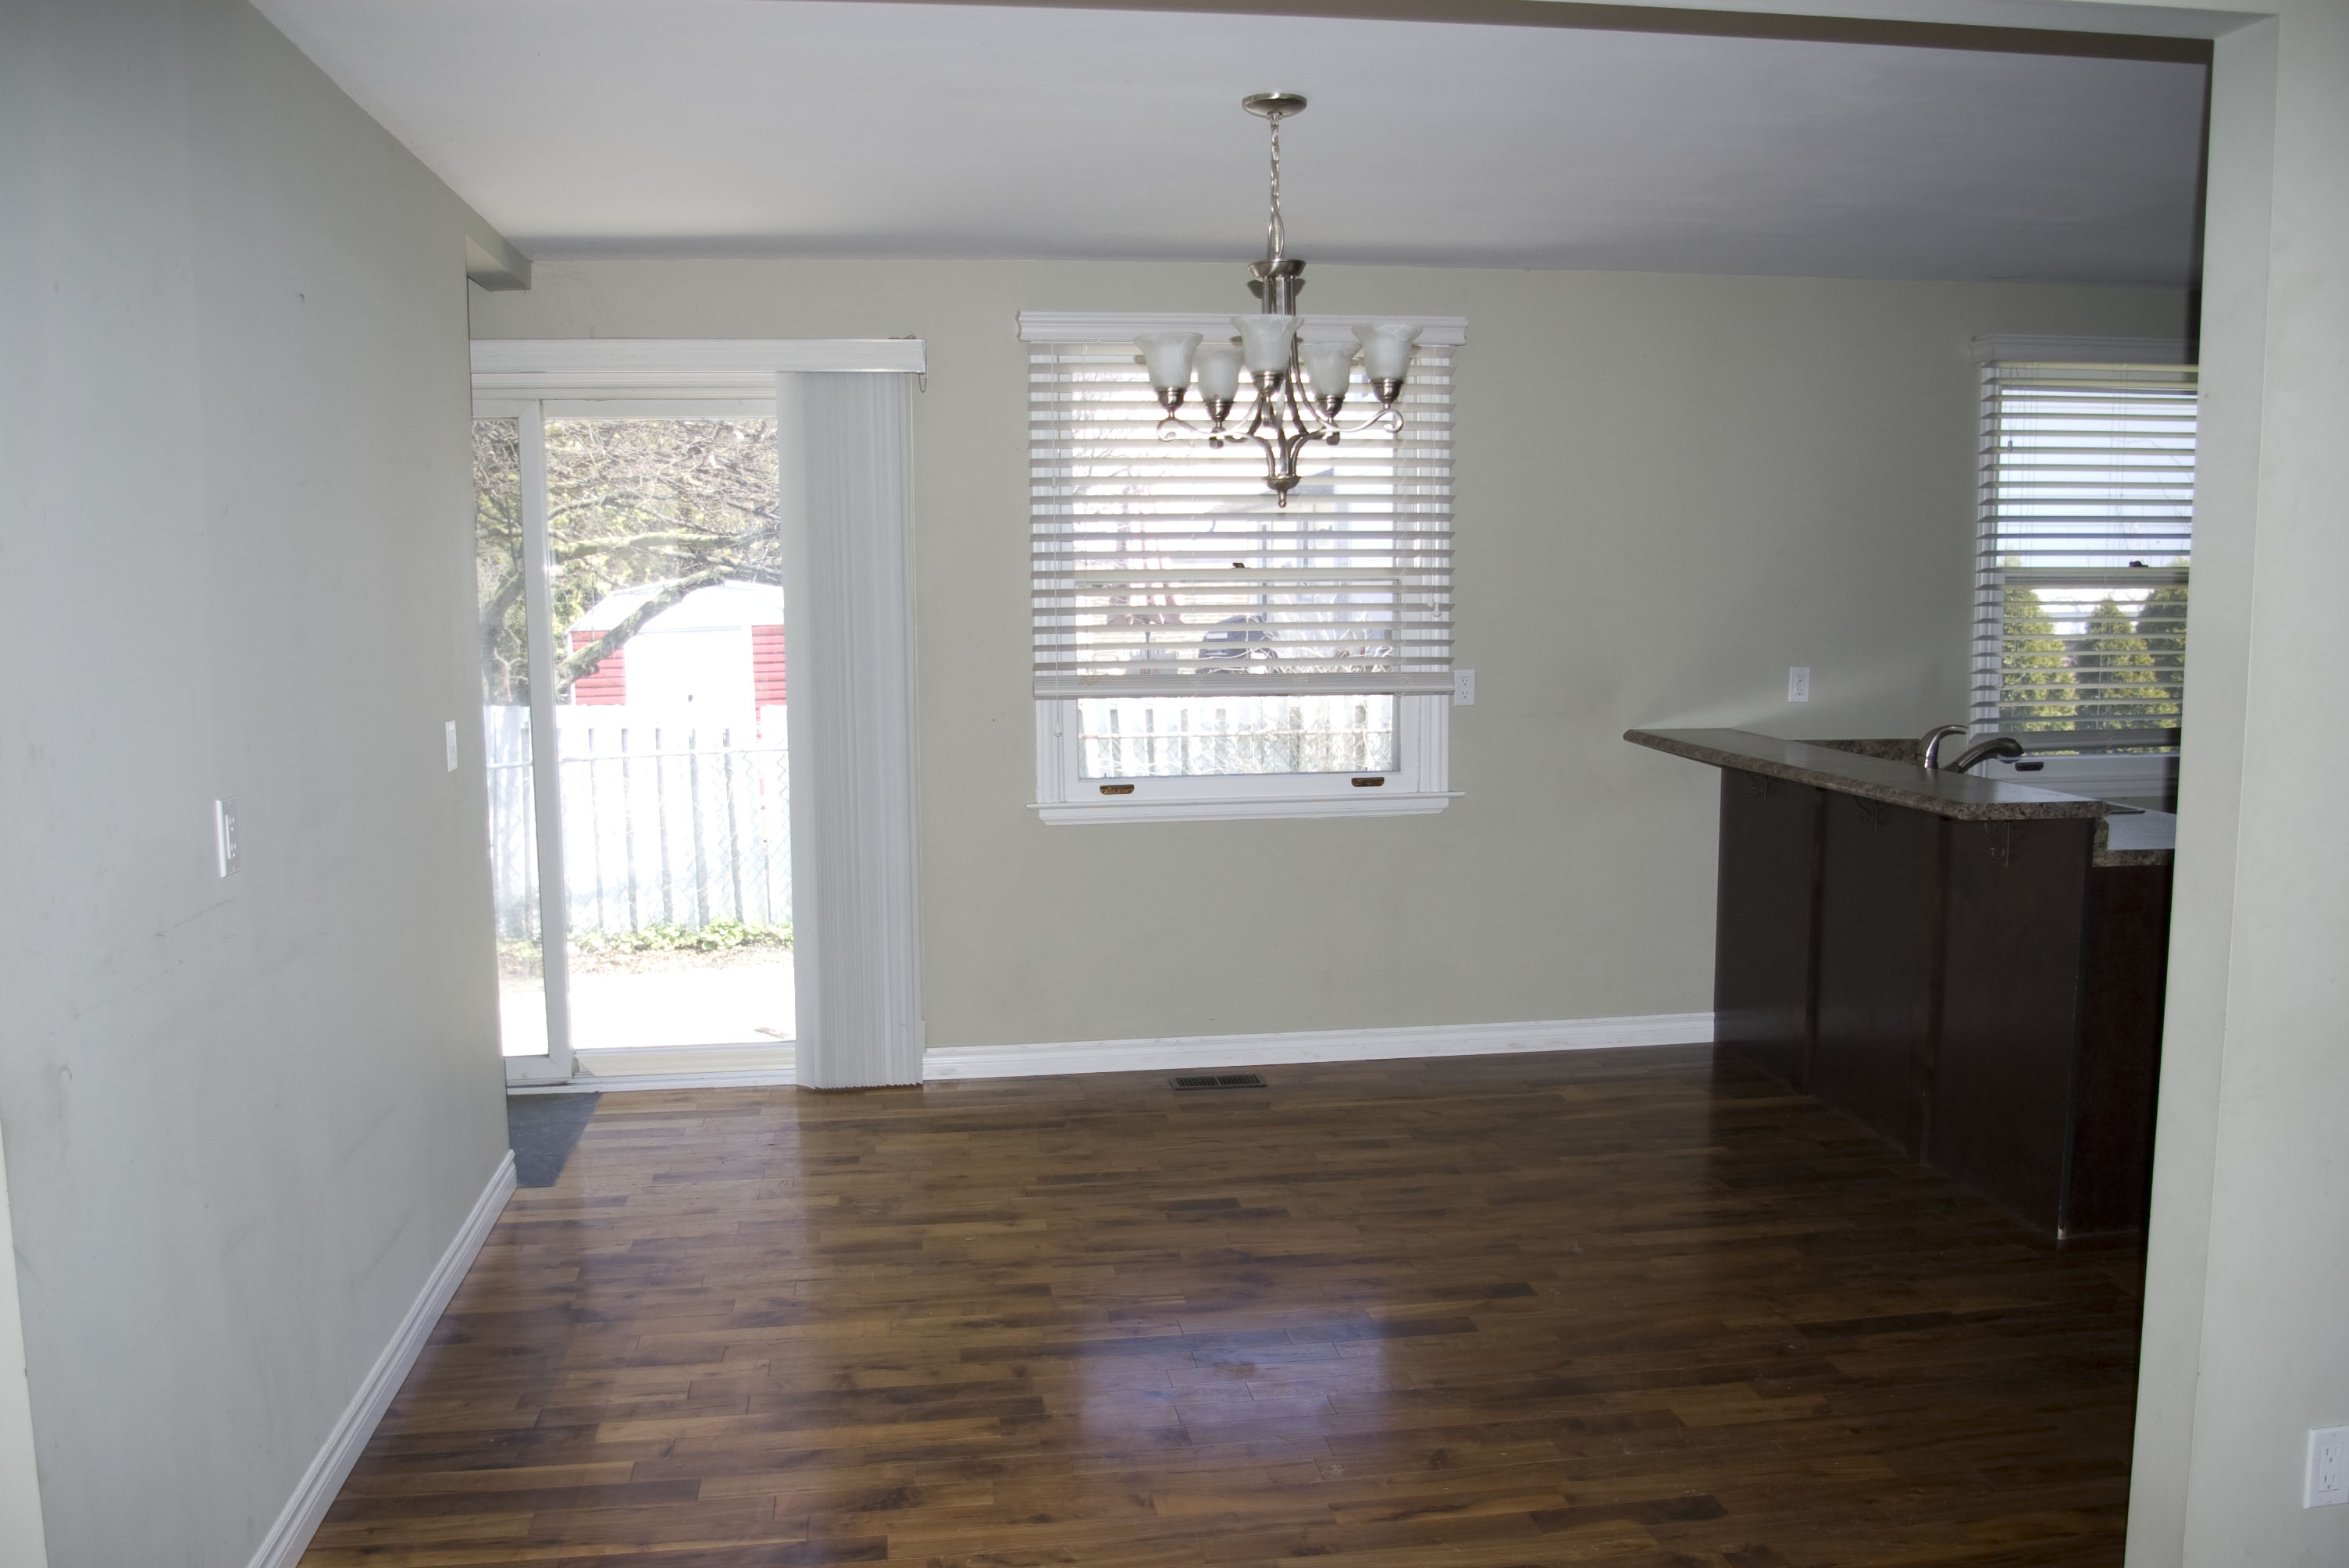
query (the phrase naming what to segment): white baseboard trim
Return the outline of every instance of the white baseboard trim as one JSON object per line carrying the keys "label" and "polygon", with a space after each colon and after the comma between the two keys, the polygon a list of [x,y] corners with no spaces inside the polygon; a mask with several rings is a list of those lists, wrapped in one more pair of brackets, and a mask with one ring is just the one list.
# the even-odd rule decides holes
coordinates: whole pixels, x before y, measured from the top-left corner
{"label": "white baseboard trim", "polygon": [[[1103,1072],[1174,1070],[1701,1044],[1713,1040],[1713,1014],[1701,1012],[1566,1020],[1214,1036],[963,1047],[933,1047],[925,1054],[925,1080],[1045,1076]],[[797,1082],[792,1066],[741,1070],[716,1069],[582,1077],[573,1080],[509,1085],[510,1095],[785,1086]]]}
{"label": "white baseboard trim", "polygon": [[513,1154],[509,1150],[451,1242],[252,1558],[250,1568],[291,1568],[300,1558],[398,1388],[417,1359],[447,1304],[477,1255],[516,1184]]}
{"label": "white baseboard trim", "polygon": [[1214,1068],[1712,1043],[1714,1028],[1711,1012],[1564,1020],[1058,1043],[1042,1045],[931,1048],[925,1058],[925,1077],[932,1080],[1122,1071],[1199,1070]]}

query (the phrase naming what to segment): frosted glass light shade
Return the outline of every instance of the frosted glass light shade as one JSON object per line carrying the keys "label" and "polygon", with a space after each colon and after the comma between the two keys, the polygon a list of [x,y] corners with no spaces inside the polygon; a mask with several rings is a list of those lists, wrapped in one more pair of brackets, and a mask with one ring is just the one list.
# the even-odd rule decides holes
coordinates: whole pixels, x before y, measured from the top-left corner
{"label": "frosted glass light shade", "polygon": [[1161,390],[1186,388],[1191,381],[1193,358],[1203,335],[1194,332],[1160,331],[1142,334],[1133,340],[1144,360],[1153,387]]}
{"label": "frosted glass light shade", "polygon": [[1300,319],[1293,315],[1243,315],[1231,318],[1244,339],[1246,365],[1250,372],[1258,376],[1286,372],[1289,365],[1292,345]]}
{"label": "frosted glass light shade", "polygon": [[1355,352],[1355,346],[1344,343],[1308,343],[1302,346],[1301,355],[1313,394],[1318,398],[1340,398],[1347,394],[1351,364]]}
{"label": "frosted glass light shade", "polygon": [[1243,355],[1240,346],[1228,343],[1206,345],[1197,350],[1196,358],[1199,387],[1202,397],[1214,401],[1232,400],[1237,397]]}
{"label": "frosted glass light shade", "polygon": [[1412,347],[1423,329],[1417,325],[1390,323],[1357,325],[1352,330],[1361,344],[1365,376],[1374,381],[1397,381],[1406,378]]}

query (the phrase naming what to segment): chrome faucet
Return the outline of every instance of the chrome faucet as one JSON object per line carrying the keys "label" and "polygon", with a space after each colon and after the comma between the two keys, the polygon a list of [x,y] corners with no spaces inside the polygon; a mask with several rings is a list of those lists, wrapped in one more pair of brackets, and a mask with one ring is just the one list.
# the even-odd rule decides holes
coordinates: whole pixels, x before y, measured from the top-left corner
{"label": "chrome faucet", "polygon": [[1952,765],[1952,769],[1962,773],[1970,770],[1983,760],[1994,757],[2012,758],[2024,755],[2022,744],[2012,736],[1995,735],[1984,738],[1967,749]]}
{"label": "chrome faucet", "polygon": [[1962,736],[1970,732],[1964,724],[1944,724],[1930,729],[1921,739],[1923,767],[1929,770],[1940,768],[1940,749],[1943,740],[1952,736]]}

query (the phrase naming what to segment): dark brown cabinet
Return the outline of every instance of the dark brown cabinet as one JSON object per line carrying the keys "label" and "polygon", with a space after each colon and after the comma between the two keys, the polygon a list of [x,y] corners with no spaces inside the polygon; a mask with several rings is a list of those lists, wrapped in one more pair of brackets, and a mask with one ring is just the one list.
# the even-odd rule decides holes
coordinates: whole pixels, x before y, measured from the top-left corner
{"label": "dark brown cabinet", "polygon": [[1911,1155],[1988,1195],[2044,1233],[2067,1241],[2142,1229],[2147,1198],[2168,908],[2168,866],[2096,865],[2094,818],[1965,820],[1727,767],[1722,773],[1715,986],[1718,1038],[1723,1050],[1857,1118]]}
{"label": "dark brown cabinet", "polygon": [[1934,894],[1946,849],[1937,819],[1842,793],[1826,794],[1821,839],[1816,1017],[1809,1091],[1867,1123],[1916,1158],[1924,1127],[1920,1084],[1930,1076],[1941,944],[1941,908]]}
{"label": "dark brown cabinet", "polygon": [[1807,1088],[1816,947],[1817,836],[1825,792],[1814,787],[1750,773],[1723,772],[1714,994],[1716,1040],[1797,1089]]}

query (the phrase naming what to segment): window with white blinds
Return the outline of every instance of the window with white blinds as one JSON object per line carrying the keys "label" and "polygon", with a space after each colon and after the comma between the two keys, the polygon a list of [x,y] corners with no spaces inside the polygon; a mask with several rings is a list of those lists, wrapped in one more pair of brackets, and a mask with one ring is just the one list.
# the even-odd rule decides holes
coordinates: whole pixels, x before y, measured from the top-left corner
{"label": "window with white blinds", "polygon": [[[1173,329],[1231,338],[1229,315],[1128,315],[1029,312],[1019,321],[1030,355],[1031,648],[1038,724],[1038,810],[1046,823],[1429,813],[1446,808],[1452,652],[1452,357],[1466,334],[1461,319],[1425,317],[1402,394],[1401,431],[1368,430],[1303,447],[1287,506],[1268,487],[1264,450],[1245,436],[1214,446],[1188,432],[1161,438],[1162,410],[1132,340],[1141,331]],[[1350,318],[1306,316],[1302,339],[1352,342]],[[1376,396],[1356,370],[1341,421],[1358,421],[1377,411]],[[1254,389],[1245,382],[1233,418],[1244,426]],[[1194,424],[1206,421],[1195,399],[1181,411]]]}
{"label": "window with white blinds", "polygon": [[[1451,348],[1422,343],[1401,399],[1402,431],[1348,435],[1338,444],[1307,443],[1299,458],[1301,480],[1283,508],[1266,487],[1264,453],[1254,440],[1160,439],[1162,411],[1131,341],[1030,343],[1031,544],[1034,692],[1040,698],[1397,695],[1451,689]],[[1356,419],[1377,407],[1358,366],[1344,417]],[[1245,384],[1234,418],[1244,418],[1250,390]]]}
{"label": "window with white blinds", "polygon": [[2198,395],[2195,367],[2173,365],[1995,363],[1983,366],[1982,475],[1971,722],[1975,732],[2078,731],[2103,740],[2158,744],[2179,726],[2187,642],[2187,609],[2193,530]]}

